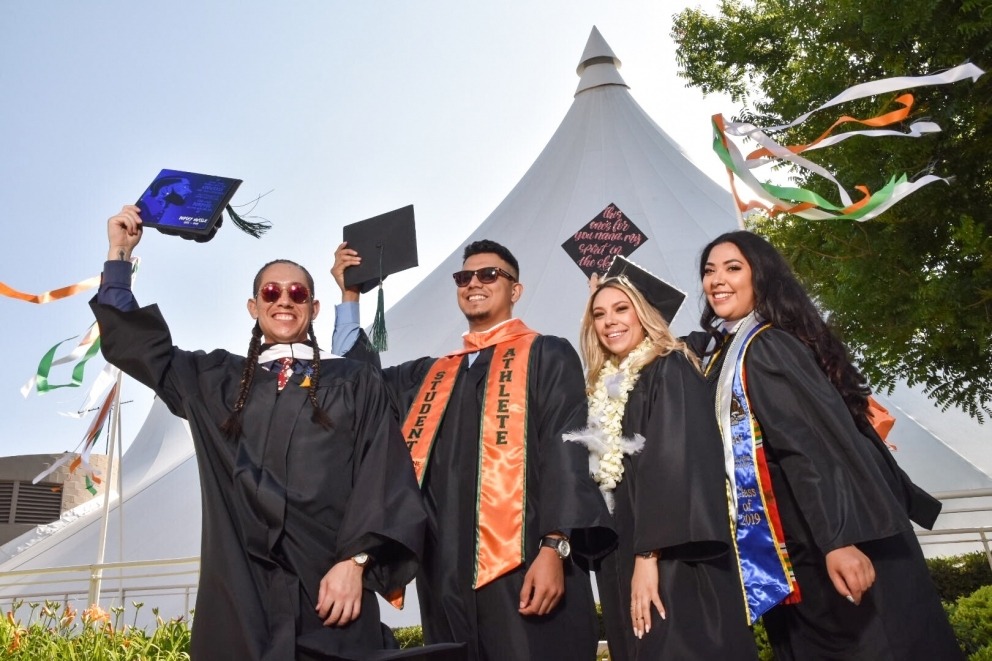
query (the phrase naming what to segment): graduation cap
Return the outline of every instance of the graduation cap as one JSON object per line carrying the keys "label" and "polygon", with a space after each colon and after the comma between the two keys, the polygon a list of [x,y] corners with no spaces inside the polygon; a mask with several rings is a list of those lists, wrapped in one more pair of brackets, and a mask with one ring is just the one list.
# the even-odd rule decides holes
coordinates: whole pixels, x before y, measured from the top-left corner
{"label": "graduation cap", "polygon": [[588,278],[607,269],[614,255],[628,256],[649,239],[615,204],[611,203],[560,245]]}
{"label": "graduation cap", "polygon": [[226,210],[233,224],[246,233],[257,238],[271,227],[269,221],[249,222],[236,213],[229,203],[242,180],[175,170],[163,169],[138,200],[139,214],[145,227],[153,227],[162,233],[200,242],[210,241],[223,223],[222,213]]}
{"label": "graduation cap", "polygon": [[358,287],[363,294],[379,287],[376,315],[371,330],[371,342],[379,352],[387,349],[387,336],[384,320],[384,298],[382,284],[386,277],[418,265],[415,222],[413,204],[348,225],[343,228],[343,240],[362,257],[362,263],[344,270],[344,279],[346,288]]}
{"label": "graduation cap", "polygon": [[603,278],[624,277],[644,296],[648,303],[657,309],[668,324],[672,322],[686,297],[685,293],[679,290],[621,255],[617,255]]}

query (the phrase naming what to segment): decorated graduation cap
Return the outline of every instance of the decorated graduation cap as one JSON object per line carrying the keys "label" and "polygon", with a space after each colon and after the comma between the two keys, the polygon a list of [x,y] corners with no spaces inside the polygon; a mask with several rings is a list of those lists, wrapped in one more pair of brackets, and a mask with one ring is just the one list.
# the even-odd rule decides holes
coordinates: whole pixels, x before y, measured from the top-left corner
{"label": "decorated graduation cap", "polygon": [[361,264],[347,268],[344,273],[345,286],[349,288],[358,287],[363,294],[379,287],[376,313],[370,334],[373,347],[378,351],[386,351],[388,339],[384,319],[384,297],[382,283],[387,276],[417,266],[418,262],[414,210],[412,204],[404,207],[348,225],[343,228],[343,239],[362,259]]}
{"label": "decorated graduation cap", "polygon": [[611,263],[613,256],[620,255],[628,256],[649,239],[615,204],[610,203],[593,218],[560,245],[588,278],[597,273],[602,273]]}
{"label": "decorated graduation cap", "polygon": [[242,180],[175,170],[163,169],[144,192],[136,204],[145,227],[153,227],[162,233],[200,242],[211,241],[222,224],[225,209],[233,225],[257,239],[272,226],[268,221],[252,222],[246,220],[234,211],[230,202]]}
{"label": "decorated graduation cap", "polygon": [[685,299],[686,294],[621,255],[617,255],[603,278],[624,277],[644,296],[648,303],[657,309],[668,324],[671,324]]}

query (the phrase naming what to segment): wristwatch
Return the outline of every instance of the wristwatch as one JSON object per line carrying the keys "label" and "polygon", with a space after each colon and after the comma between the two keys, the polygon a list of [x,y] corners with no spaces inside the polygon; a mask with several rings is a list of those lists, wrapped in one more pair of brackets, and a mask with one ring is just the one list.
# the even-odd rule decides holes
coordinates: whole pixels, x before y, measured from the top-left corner
{"label": "wristwatch", "polygon": [[371,558],[368,553],[364,552],[360,552],[352,557],[353,562],[359,567],[364,568],[368,565]]}
{"label": "wristwatch", "polygon": [[570,557],[571,551],[569,540],[564,537],[554,537],[546,536],[541,538],[540,544],[540,548],[548,547],[554,549],[560,559],[564,560]]}

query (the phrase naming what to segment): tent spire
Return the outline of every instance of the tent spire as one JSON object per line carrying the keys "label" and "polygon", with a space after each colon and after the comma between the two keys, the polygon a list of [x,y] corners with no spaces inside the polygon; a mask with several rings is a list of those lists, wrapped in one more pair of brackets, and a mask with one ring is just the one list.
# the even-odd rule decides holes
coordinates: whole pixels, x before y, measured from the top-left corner
{"label": "tent spire", "polygon": [[580,77],[580,81],[575,93],[576,96],[586,90],[606,85],[618,85],[629,88],[618,71],[621,63],[596,27],[594,25],[591,32],[577,68],[577,73]]}

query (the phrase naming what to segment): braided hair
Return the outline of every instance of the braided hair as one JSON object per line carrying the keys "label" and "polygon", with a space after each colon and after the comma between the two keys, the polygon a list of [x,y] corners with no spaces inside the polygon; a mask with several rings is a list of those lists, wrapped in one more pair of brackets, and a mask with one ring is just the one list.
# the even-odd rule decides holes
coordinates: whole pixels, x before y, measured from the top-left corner
{"label": "braided hair", "polygon": [[[220,428],[228,439],[237,439],[242,434],[241,414],[251,388],[261,349],[262,330],[259,323],[256,319],[245,361],[236,402],[230,415]],[[311,420],[325,429],[330,429],[333,425],[330,418],[321,406],[317,398],[320,370],[320,358],[318,345],[311,320],[308,326],[308,337],[313,350],[310,368],[311,373],[308,389],[308,397],[313,408]],[[314,281],[307,269],[293,261],[284,259],[277,259],[264,264],[254,277],[252,296],[257,295],[262,276],[269,267],[276,264],[285,264],[298,268],[304,273],[311,295],[311,305],[314,292]]]}
{"label": "braided hair", "polygon": [[331,429],[333,425],[331,420],[318,401],[317,396],[317,388],[319,380],[320,370],[320,362],[319,349],[312,321],[308,324],[308,335],[312,345],[313,353],[311,361],[311,368],[312,374],[309,381],[308,394],[309,399],[313,408],[311,421],[318,424],[326,430]]}

